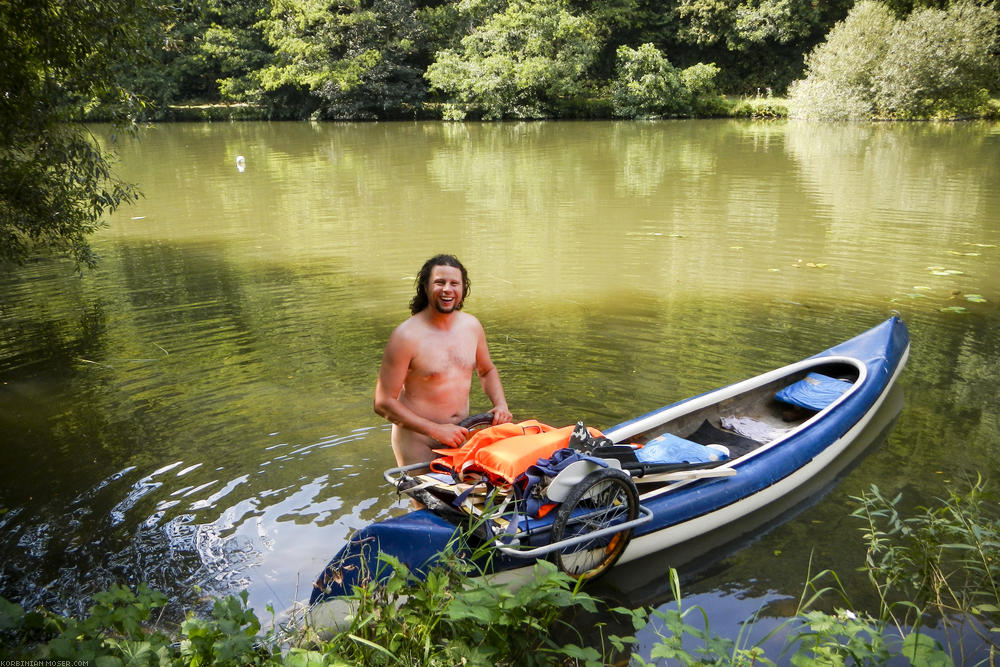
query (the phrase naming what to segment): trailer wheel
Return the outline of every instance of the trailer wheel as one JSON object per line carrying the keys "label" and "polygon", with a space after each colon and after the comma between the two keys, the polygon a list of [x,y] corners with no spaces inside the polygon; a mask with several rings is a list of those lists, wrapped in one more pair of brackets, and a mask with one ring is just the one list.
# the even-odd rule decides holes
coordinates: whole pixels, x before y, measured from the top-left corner
{"label": "trailer wheel", "polygon": [[492,425],[494,415],[488,412],[468,416],[458,423],[458,425],[469,430],[471,432],[473,432]]}
{"label": "trailer wheel", "polygon": [[[591,533],[597,530],[636,519],[639,512],[638,492],[630,476],[621,470],[610,468],[602,468],[589,474],[571,489],[558,510],[552,526],[551,539],[552,543]],[[550,557],[562,571],[577,579],[592,580],[607,572],[624,552],[632,536],[632,528],[597,537],[552,553]]]}

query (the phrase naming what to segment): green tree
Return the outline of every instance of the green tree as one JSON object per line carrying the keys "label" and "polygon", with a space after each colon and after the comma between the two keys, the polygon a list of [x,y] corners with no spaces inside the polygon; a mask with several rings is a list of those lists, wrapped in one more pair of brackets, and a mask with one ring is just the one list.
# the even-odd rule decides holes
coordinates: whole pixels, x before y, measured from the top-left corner
{"label": "green tree", "polygon": [[461,49],[447,49],[438,53],[425,75],[433,90],[443,93],[449,106],[446,118],[459,119],[470,113],[486,119],[558,117],[579,106],[590,91],[588,75],[602,46],[603,30],[590,16],[573,14],[565,0],[515,0],[501,13],[495,14],[461,41]]}
{"label": "green tree", "polygon": [[408,0],[348,0],[335,4],[320,0],[272,0],[270,14],[262,23],[268,41],[275,50],[275,62],[258,73],[258,79],[265,92],[290,88],[311,92],[322,100],[320,116],[332,118],[386,118],[412,114],[421,103],[426,92],[422,63],[422,27],[416,18],[414,5]]}
{"label": "green tree", "polygon": [[873,89],[875,72],[885,57],[896,22],[894,15],[884,4],[871,0],[863,0],[855,6],[844,20],[833,27],[825,42],[816,47],[806,58],[806,77],[790,86],[789,96],[794,116],[837,120],[869,117],[874,113],[875,105]]}
{"label": "green tree", "polygon": [[0,119],[0,260],[20,262],[45,249],[66,252],[79,263],[93,265],[96,259],[86,237],[104,224],[104,214],[137,197],[135,188],[117,179],[111,171],[112,158],[79,123],[86,111],[103,104],[109,114],[125,123],[142,105],[119,81],[122,64],[142,51],[146,25],[157,22],[151,5],[141,0],[0,0]]}
{"label": "green tree", "polygon": [[677,62],[683,65],[700,61],[717,63],[723,71],[722,76],[730,89],[770,88],[782,92],[791,81],[801,76],[803,54],[820,42],[833,24],[845,16],[854,0],[827,0],[821,3],[810,0],[676,0],[677,22],[672,40],[657,44],[672,54],[687,53],[686,60]]}
{"label": "green tree", "polygon": [[788,91],[794,116],[834,119],[950,117],[977,113],[987,106],[990,86],[996,90],[998,69],[997,56],[999,14],[994,8],[965,1],[955,2],[947,10],[919,9],[904,20],[898,20],[888,6],[873,0],[865,0],[854,7],[845,20],[833,28],[825,41],[807,57],[806,77]]}
{"label": "green tree", "polygon": [[273,62],[273,52],[258,24],[270,6],[270,0],[180,0],[164,6],[155,25],[150,26],[144,62],[138,67],[122,67],[122,78],[129,87],[150,102],[144,116],[155,119],[171,117],[170,107],[177,104],[212,103],[223,101],[249,102],[267,107],[271,116],[291,116],[302,109],[277,91],[266,98],[255,75]]}
{"label": "green tree", "polygon": [[793,43],[809,36],[824,26],[824,6],[811,0],[679,0],[677,12],[682,22],[679,32],[682,40],[693,44],[706,45],[724,42],[731,51],[746,51],[759,45]]}
{"label": "green tree", "polygon": [[269,0],[206,0],[207,25],[197,46],[207,61],[213,63],[213,72],[220,97],[228,100],[260,102],[260,97],[251,95],[259,90],[252,74],[272,63],[273,53],[258,25],[270,5]]}
{"label": "green tree", "polygon": [[686,106],[686,94],[679,72],[653,44],[647,43],[637,49],[621,46],[618,50],[618,69],[612,84],[612,103],[615,116],[629,118],[659,117],[681,112]]}
{"label": "green tree", "polygon": [[611,86],[613,110],[616,116],[628,118],[643,118],[671,116],[710,115],[719,111],[723,103],[713,83],[719,69],[711,64],[698,64],[682,71],[674,67],[656,46],[647,43],[634,50],[624,45],[618,49],[618,70]]}
{"label": "green tree", "polygon": [[891,37],[890,44],[874,76],[874,94],[879,113],[885,116],[901,118],[949,117],[973,115],[988,106],[991,86],[996,89],[1000,70],[997,59],[998,35],[998,14],[992,7],[959,0],[946,9],[919,9],[897,25]]}
{"label": "green tree", "polygon": [[212,0],[178,0],[168,4],[159,2],[159,11],[145,27],[143,34],[145,38],[137,46],[143,53],[138,63],[134,57],[123,61],[116,69],[121,84],[148,102],[142,116],[155,119],[165,117],[171,105],[184,102],[215,102],[220,98],[216,80],[221,77],[219,66],[211,56],[201,50],[205,33],[215,16],[211,8]]}

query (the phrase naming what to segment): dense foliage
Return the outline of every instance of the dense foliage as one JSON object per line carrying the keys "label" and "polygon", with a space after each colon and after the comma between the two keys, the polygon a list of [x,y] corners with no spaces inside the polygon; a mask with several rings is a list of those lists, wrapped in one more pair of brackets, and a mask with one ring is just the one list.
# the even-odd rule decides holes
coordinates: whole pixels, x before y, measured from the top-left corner
{"label": "dense foliage", "polygon": [[120,82],[121,73],[133,56],[146,48],[144,26],[153,16],[153,9],[139,0],[123,3],[111,0],[0,0],[0,52],[4,61],[0,71],[0,261],[23,261],[40,248],[54,248],[68,253],[79,262],[91,264],[95,261],[86,236],[101,225],[103,214],[136,197],[136,190],[113,176],[110,155],[78,124],[86,110],[99,105],[116,119],[126,123],[141,105]]}
{"label": "dense foliage", "polygon": [[644,44],[637,49],[621,46],[618,51],[618,70],[612,84],[612,100],[615,115],[628,118],[655,118],[667,116],[704,116],[721,115],[726,109],[725,101],[716,89],[715,80],[719,70],[714,64],[698,64],[681,71],[671,65],[665,56],[653,44]]}
{"label": "dense foliage", "polygon": [[593,83],[588,74],[595,63],[602,41],[601,29],[590,16],[573,13],[567,0],[514,0],[502,11],[496,13],[462,39],[460,49],[446,49],[438,53],[426,76],[433,89],[444,93],[450,102],[446,116],[460,120],[471,112],[486,119],[560,117],[578,109]]}
{"label": "dense foliage", "polygon": [[992,3],[950,0],[665,0],[363,0],[191,0],[164,11],[158,44],[147,66],[130,74],[135,90],[157,103],[152,115],[170,117],[170,105],[198,102],[251,103],[269,117],[347,119],[437,118],[466,119],[704,116],[722,113],[717,92],[740,96],[783,94],[797,79],[793,91],[799,116],[829,118],[958,116],[989,113],[988,100],[997,93],[996,12]]}
{"label": "dense foliage", "polygon": [[[802,58],[850,8],[852,0],[816,3],[809,0],[546,0],[346,0],[334,4],[318,0],[194,0],[171,7],[159,25],[161,48],[147,66],[131,74],[136,90],[157,103],[151,115],[169,117],[169,105],[199,102],[248,102],[261,106],[271,118],[515,118],[612,116],[611,87],[628,64],[621,61],[622,48],[634,51],[652,48],[681,72],[703,63],[694,78],[707,79],[724,92],[740,94],[767,89],[781,93],[801,72]],[[636,116],[700,114],[690,99],[654,103],[667,108],[661,114],[640,103]],[[630,118],[630,105],[615,113]]]}
{"label": "dense foliage", "polygon": [[[855,611],[840,585],[819,586],[824,580],[837,580],[833,572],[823,572],[808,581],[795,615],[757,643],[714,635],[703,609],[683,606],[676,570],[668,573],[676,604],[654,609],[604,608],[604,618],[620,618],[622,627],[637,631],[654,626],[657,640],[646,657],[634,651],[635,637],[610,634],[603,623],[573,623],[573,614],[593,614],[601,604],[548,562],[538,563],[535,579],[516,591],[475,577],[467,563],[449,552],[424,581],[417,581],[400,562],[387,557],[382,564],[392,568],[383,584],[361,586],[346,600],[340,628],[317,628],[299,621],[261,636],[261,621],[246,605],[247,593],[218,600],[207,618],[192,614],[169,635],[157,626],[153,616],[167,598],[141,584],[135,592],[119,585],[96,596],[87,618],[65,618],[41,610],[29,611],[0,598],[0,657],[89,661],[104,665],[141,664],[180,665],[351,665],[358,664],[483,665],[618,664],[629,652],[633,664],[647,665],[645,658],[679,664],[773,665],[780,658],[794,665],[897,664],[951,666],[964,649],[960,632],[948,633],[949,645],[944,647],[921,630],[924,623],[938,621],[947,629],[973,628],[987,651],[997,651],[996,627],[1000,616],[1000,548],[997,501],[981,480],[964,493],[953,492],[934,507],[918,509],[912,517],[902,517],[897,508],[900,498],[886,499],[876,487],[856,500],[868,553],[865,567],[879,599],[878,611]],[[783,632],[786,643],[780,655],[769,656],[763,646],[776,632]]]}
{"label": "dense foliage", "polygon": [[957,117],[987,114],[991,91],[1000,76],[997,57],[1000,16],[992,6],[958,0],[945,9],[925,8],[913,12],[904,19],[898,19],[888,6],[873,0],[861,0],[808,57],[806,77],[793,85],[790,91],[790,103],[794,115],[807,118],[843,119]]}

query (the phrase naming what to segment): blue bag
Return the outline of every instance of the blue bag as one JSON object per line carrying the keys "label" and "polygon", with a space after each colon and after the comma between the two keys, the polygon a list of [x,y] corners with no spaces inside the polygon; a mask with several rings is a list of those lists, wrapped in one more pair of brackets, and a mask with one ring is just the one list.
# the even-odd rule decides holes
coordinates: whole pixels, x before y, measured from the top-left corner
{"label": "blue bag", "polygon": [[728,457],[723,453],[715,449],[685,439],[672,434],[667,433],[659,436],[650,441],[636,451],[636,456],[642,463],[695,463],[717,461]]}
{"label": "blue bag", "polygon": [[809,373],[805,378],[783,389],[776,394],[776,398],[781,401],[816,411],[820,411],[829,405],[851,388],[852,383],[832,378],[816,373]]}

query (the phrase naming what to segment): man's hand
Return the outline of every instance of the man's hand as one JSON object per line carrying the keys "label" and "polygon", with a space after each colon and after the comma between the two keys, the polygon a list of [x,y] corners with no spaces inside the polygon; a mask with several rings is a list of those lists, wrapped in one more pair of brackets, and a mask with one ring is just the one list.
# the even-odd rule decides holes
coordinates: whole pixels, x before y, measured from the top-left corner
{"label": "man's hand", "polygon": [[493,420],[492,425],[496,425],[504,423],[508,423],[512,421],[513,417],[506,404],[499,404],[488,412],[493,414]]}
{"label": "man's hand", "polygon": [[455,424],[437,424],[428,435],[445,446],[452,447],[458,447],[465,443],[469,436],[469,430]]}

